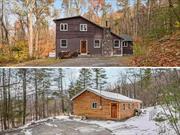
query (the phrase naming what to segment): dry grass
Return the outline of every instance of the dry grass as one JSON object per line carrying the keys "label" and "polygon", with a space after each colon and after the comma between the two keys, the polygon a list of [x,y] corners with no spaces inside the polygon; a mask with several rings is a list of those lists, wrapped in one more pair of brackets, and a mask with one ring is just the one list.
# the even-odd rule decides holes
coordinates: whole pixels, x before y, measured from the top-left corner
{"label": "dry grass", "polygon": [[29,66],[34,67],[41,67],[53,65],[53,64],[58,63],[64,60],[52,58],[44,58],[46,59],[41,59],[33,60],[26,62],[21,63],[13,65],[11,64],[6,65],[6,66],[17,67],[31,67]]}

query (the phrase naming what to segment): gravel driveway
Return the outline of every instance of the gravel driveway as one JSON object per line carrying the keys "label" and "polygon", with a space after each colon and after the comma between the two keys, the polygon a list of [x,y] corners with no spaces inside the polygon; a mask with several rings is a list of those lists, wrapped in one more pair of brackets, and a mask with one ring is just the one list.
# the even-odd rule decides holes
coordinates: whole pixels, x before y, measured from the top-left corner
{"label": "gravel driveway", "polygon": [[19,130],[14,131],[10,133],[1,134],[4,135],[111,135],[111,132],[108,130],[104,128],[94,124],[88,124],[76,121],[71,120],[69,121],[67,120],[51,119],[44,122],[38,123],[34,125],[29,126],[29,127]]}
{"label": "gravel driveway", "polygon": [[86,57],[88,58],[79,57],[71,59],[66,59],[59,63],[53,64],[49,66],[51,66],[55,67],[59,66],[64,67],[112,67],[117,66],[121,67],[123,66],[127,66],[127,57],[123,57],[117,56],[118,57],[113,56],[115,57]]}

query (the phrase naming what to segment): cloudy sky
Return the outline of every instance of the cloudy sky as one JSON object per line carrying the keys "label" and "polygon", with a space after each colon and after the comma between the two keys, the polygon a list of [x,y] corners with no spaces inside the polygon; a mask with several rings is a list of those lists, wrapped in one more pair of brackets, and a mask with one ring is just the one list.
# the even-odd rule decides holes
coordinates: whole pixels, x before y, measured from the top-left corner
{"label": "cloudy sky", "polygon": [[[120,74],[122,73],[126,73],[130,68],[125,68],[127,69],[123,68],[104,68],[106,72],[107,76],[108,80],[107,78],[108,85],[113,84],[117,82],[118,78],[120,78]],[[67,89],[70,81],[71,80],[75,81],[77,80],[79,76],[79,71],[82,69],[80,68],[63,68],[64,74],[65,72],[64,85]],[[137,69],[137,73],[138,71],[140,69]],[[56,76],[56,71],[55,74]]]}

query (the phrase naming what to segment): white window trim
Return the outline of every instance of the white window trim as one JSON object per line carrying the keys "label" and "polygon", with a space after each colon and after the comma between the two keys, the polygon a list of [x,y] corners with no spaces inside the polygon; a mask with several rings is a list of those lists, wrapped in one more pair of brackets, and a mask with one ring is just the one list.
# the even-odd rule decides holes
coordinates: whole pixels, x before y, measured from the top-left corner
{"label": "white window trim", "polygon": [[[102,48],[101,47],[101,39],[94,39],[94,48]],[[97,47],[95,45],[95,41],[98,40],[99,42],[99,46]]]}
{"label": "white window trim", "polygon": [[128,47],[128,46],[127,42],[123,42],[123,47]]}
{"label": "white window trim", "polygon": [[[67,48],[68,46],[68,40],[66,39],[60,39],[60,48]],[[66,40],[66,46],[62,46],[62,40]]]}
{"label": "white window trim", "polygon": [[[88,31],[88,28],[87,24],[80,24],[80,31],[84,31]],[[87,29],[87,30],[82,30],[81,27],[83,25],[85,25]]]}
{"label": "white window trim", "polygon": [[[114,48],[121,48],[120,47],[120,40],[115,39],[114,42]],[[118,41],[119,43],[118,47],[116,45],[115,47],[115,42]]]}
{"label": "white window trim", "polygon": [[[97,109],[98,107],[98,106],[97,102],[93,102],[91,105],[92,110],[93,109]],[[93,104],[96,104],[96,108],[93,108]]]}
{"label": "white window trim", "polygon": [[[68,31],[68,23],[61,23],[60,26],[60,31]],[[67,30],[61,29],[62,24],[63,25],[67,25]]]}

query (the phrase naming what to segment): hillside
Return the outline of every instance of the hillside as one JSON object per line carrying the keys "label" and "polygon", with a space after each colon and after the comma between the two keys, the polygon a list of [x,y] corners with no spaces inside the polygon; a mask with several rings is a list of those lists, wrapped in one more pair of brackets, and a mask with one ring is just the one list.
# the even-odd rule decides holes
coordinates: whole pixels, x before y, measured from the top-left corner
{"label": "hillside", "polygon": [[72,119],[70,117],[66,116],[59,116],[52,118],[52,117],[35,122],[34,121],[29,123],[24,126],[17,129],[14,129],[10,131],[6,131],[5,134],[6,135],[22,134],[23,135],[37,135],[35,134],[43,135],[47,135],[51,134],[52,135],[57,134],[55,135],[66,134],[77,134],[82,135],[86,134],[91,135],[97,135],[101,134],[106,135],[127,135],[125,134],[131,135],[135,135],[139,134],[148,135],[152,134],[155,135],[159,134],[162,135],[171,135],[175,134],[175,133],[171,126],[168,122],[168,120],[164,119],[163,111],[161,107],[159,106],[155,106],[157,107],[149,107],[142,110],[143,112],[140,116],[136,116],[126,120],[122,121],[114,121],[86,120],[82,120],[78,118]]}
{"label": "hillside", "polygon": [[161,66],[174,67],[172,66],[176,67],[180,66],[180,32],[176,32],[170,36],[166,36],[162,38],[157,41],[152,41],[147,49],[147,53],[141,56],[135,56],[132,61],[132,64],[135,66],[152,66],[159,67]]}

